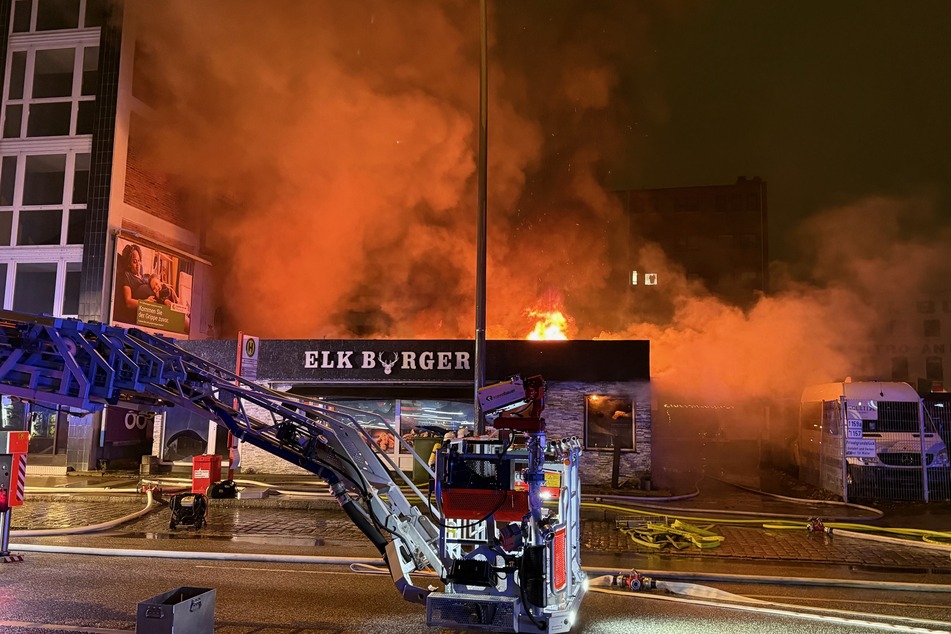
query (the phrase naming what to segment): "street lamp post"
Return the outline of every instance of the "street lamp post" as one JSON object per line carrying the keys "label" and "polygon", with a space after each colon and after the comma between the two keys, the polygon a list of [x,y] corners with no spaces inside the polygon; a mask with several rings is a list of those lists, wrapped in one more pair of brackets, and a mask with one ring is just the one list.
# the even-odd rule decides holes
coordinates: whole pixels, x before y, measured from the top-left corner
{"label": "street lamp post", "polygon": [[481,43],[480,74],[479,160],[478,169],[478,192],[477,196],[478,212],[477,262],[476,275],[476,311],[474,373],[474,419],[476,435],[482,435],[484,431],[484,420],[479,398],[479,389],[484,386],[485,377],[486,267],[486,236],[487,218],[486,207],[487,171],[487,49],[486,0],[480,0],[480,39]]}

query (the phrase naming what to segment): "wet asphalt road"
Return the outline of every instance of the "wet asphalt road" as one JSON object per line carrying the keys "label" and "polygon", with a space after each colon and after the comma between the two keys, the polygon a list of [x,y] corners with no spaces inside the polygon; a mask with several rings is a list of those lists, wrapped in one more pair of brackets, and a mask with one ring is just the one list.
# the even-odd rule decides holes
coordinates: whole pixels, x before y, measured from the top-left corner
{"label": "wet asphalt road", "polygon": [[[402,601],[388,577],[353,573],[345,566],[235,561],[231,562],[23,552],[24,561],[0,567],[0,634],[64,631],[109,634],[135,630],[137,603],[182,585],[216,589],[216,632],[397,632],[441,631],[426,626],[425,607]],[[649,573],[723,573],[777,578],[820,577],[873,580],[879,583],[951,583],[948,553],[843,539],[833,536],[722,525],[715,529],[727,537],[716,551],[648,552],[628,544],[619,535],[615,516],[598,511],[585,514],[582,562],[592,575],[636,569]],[[288,508],[255,502],[224,504],[213,501],[207,513],[208,525],[200,530],[169,527],[170,510],[160,503],[142,517],[106,531],[71,536],[11,538],[14,544],[45,544],[82,548],[111,548],[141,551],[221,552],[378,559],[378,553],[333,503],[305,508]],[[574,632],[865,632],[865,626],[829,621],[802,620],[774,613],[742,611],[681,602],[672,596],[588,594]],[[142,508],[142,496],[61,499],[37,496],[13,512],[13,529],[77,526],[115,518]],[[888,606],[891,613],[929,619],[934,622],[918,631],[951,631],[948,614],[928,604],[949,605],[949,594],[930,593],[906,599],[888,590],[809,591],[822,606],[868,612],[872,606]],[[716,585],[742,593],[787,598],[804,591],[772,583]],[[744,506],[739,497],[721,505]]]}

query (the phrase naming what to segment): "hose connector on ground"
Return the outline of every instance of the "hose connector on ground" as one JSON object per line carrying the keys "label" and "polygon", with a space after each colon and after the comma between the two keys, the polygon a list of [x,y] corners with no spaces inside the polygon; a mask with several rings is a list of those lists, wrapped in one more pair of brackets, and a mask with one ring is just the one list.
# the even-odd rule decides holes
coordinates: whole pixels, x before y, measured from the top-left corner
{"label": "hose connector on ground", "polygon": [[625,588],[634,591],[641,591],[657,588],[655,579],[647,577],[632,569],[630,572],[617,575],[613,577],[611,585]]}
{"label": "hose connector on ground", "polygon": [[812,533],[825,533],[832,534],[832,528],[825,525],[821,519],[817,517],[814,517],[809,519],[807,526],[807,530]]}

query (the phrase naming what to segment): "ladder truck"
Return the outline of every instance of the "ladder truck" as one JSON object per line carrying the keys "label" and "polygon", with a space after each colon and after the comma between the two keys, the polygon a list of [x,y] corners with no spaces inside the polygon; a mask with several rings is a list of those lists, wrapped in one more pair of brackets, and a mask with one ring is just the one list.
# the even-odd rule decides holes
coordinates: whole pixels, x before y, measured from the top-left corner
{"label": "ladder truck", "polygon": [[[437,451],[435,471],[426,466],[434,482],[435,498],[423,494],[346,409],[325,401],[294,397],[251,382],[182,349],[170,338],[100,323],[0,311],[0,394],[86,413],[113,404],[160,412],[177,406],[215,421],[240,439],[317,475],[326,482],[345,513],[380,552],[397,590],[405,600],[425,605],[430,626],[498,632],[560,633],[570,631],[588,584],[580,562],[580,444],[576,438],[547,440],[543,417],[545,384],[540,375],[523,381],[519,376],[479,389],[479,401],[491,429],[484,436],[447,439]],[[438,577],[440,585],[417,585],[412,577]],[[390,428],[407,450],[413,450]]]}

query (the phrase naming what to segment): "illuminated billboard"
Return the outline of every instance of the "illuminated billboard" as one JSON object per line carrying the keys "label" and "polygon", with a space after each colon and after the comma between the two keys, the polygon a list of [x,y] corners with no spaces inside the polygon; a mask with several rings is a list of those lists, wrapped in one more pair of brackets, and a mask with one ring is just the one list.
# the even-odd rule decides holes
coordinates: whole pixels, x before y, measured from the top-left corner
{"label": "illuminated billboard", "polygon": [[190,314],[192,302],[193,277],[195,265],[193,261],[142,241],[117,235],[113,308],[112,319],[114,324],[122,326],[133,326],[170,335],[188,335],[190,330]]}

